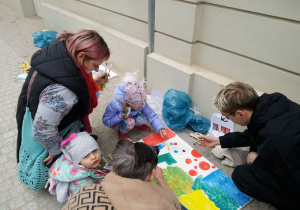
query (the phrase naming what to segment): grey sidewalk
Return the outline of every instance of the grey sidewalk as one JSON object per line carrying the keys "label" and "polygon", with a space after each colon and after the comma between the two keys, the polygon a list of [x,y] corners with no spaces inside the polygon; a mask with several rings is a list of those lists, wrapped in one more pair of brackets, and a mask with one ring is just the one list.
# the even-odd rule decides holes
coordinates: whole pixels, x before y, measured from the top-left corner
{"label": "grey sidewalk", "polygon": [[[40,48],[33,47],[33,39],[31,34],[35,31],[44,30],[43,20],[38,17],[26,18],[20,18],[10,10],[4,7],[0,4],[0,93],[0,105],[1,109],[0,114],[0,187],[0,210],[5,209],[60,209],[63,205],[58,203],[55,196],[50,195],[46,190],[38,191],[34,191],[27,188],[19,182],[17,173],[16,154],[15,154],[17,130],[15,116],[17,101],[23,82],[14,81],[14,76],[21,74],[18,62],[30,61],[31,55]],[[115,132],[103,125],[102,120],[102,115],[108,103],[112,98],[116,87],[121,81],[122,76],[119,72],[119,77],[112,79],[107,85],[107,87],[100,97],[98,106],[91,115],[91,123],[94,131],[99,137],[99,144],[101,149],[106,157],[112,152],[118,140]],[[189,136],[190,130],[186,130],[176,133],[205,157],[226,174],[230,176],[232,172],[233,168],[222,165],[220,161],[211,154],[211,149],[193,145],[193,142]],[[275,209],[268,205],[254,200],[253,200],[242,209]],[[149,134],[132,131],[129,135],[135,140],[141,139]]]}

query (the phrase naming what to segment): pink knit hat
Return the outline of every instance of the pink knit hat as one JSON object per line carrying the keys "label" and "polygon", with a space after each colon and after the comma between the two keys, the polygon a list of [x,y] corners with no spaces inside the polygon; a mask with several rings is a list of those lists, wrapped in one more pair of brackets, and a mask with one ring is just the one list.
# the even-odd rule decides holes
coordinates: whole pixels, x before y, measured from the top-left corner
{"label": "pink knit hat", "polygon": [[129,81],[125,86],[124,90],[125,92],[125,102],[131,106],[136,107],[142,107],[145,105],[147,97],[146,94],[145,90],[141,82],[135,81]]}

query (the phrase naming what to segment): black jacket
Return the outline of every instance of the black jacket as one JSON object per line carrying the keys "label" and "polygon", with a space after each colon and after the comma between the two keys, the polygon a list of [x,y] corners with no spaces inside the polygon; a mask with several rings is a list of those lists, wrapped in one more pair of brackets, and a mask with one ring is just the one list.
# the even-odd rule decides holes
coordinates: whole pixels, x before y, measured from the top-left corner
{"label": "black jacket", "polygon": [[31,67],[19,97],[16,116],[18,127],[17,152],[17,160],[18,162],[19,149],[21,142],[22,121],[25,113],[27,92],[28,84],[31,78],[32,73],[36,70],[38,72],[31,87],[29,98],[29,105],[33,120],[36,113],[39,102],[39,98],[40,94],[45,88],[51,84],[56,83],[63,85],[75,93],[78,98],[78,102],[62,120],[58,128],[61,131],[73,122],[80,119],[88,113],[89,102],[90,98],[88,88],[85,80],[78,69],[66,48],[64,42],[59,40],[55,40],[34,54],[31,60]]}
{"label": "black jacket", "polygon": [[290,184],[295,185],[300,187],[300,105],[293,102],[288,99],[283,95],[279,93],[275,93],[271,94],[264,94],[259,98],[249,124],[244,132],[236,132],[227,134],[220,138],[220,141],[222,148],[240,147],[245,146],[250,146],[250,151],[256,151],[259,155],[254,162],[257,161],[261,161],[265,168],[261,170],[266,169],[279,178],[290,179]]}

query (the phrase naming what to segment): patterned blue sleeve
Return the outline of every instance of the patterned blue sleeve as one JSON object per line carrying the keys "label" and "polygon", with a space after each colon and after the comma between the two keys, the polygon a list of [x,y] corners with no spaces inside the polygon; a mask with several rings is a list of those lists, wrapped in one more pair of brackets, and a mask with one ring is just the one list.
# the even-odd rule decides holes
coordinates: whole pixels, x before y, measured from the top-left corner
{"label": "patterned blue sleeve", "polygon": [[33,130],[33,134],[37,139],[49,153],[51,155],[56,155],[60,153],[60,143],[62,140],[58,130],[58,126],[65,115],[67,115],[72,108],[78,101],[77,96],[70,90],[64,86],[60,84],[51,84],[42,91],[40,95],[39,103],[36,114],[34,119]]}

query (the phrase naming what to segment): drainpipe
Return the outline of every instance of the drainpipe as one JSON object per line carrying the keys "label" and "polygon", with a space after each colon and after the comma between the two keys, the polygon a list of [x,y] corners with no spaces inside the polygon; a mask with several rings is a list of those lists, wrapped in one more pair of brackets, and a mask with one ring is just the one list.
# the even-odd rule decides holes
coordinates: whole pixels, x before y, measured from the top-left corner
{"label": "drainpipe", "polygon": [[155,0],[148,0],[148,31],[149,39],[148,54],[152,53],[154,50],[154,32],[155,16]]}

